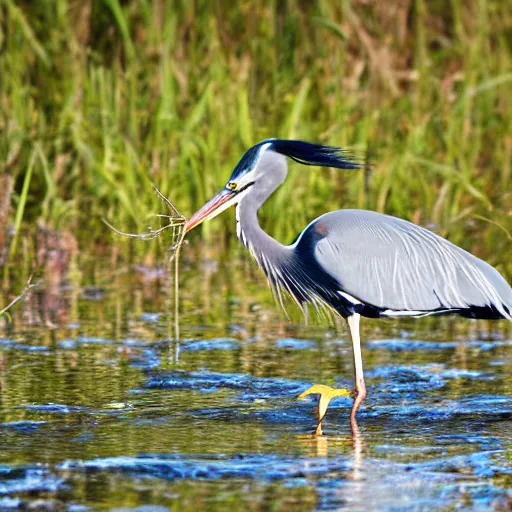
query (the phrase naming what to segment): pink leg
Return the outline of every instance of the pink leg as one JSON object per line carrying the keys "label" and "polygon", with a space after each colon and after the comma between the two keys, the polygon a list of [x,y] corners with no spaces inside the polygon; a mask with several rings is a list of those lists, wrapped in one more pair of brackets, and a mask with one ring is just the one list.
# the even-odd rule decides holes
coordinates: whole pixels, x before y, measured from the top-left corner
{"label": "pink leg", "polygon": [[355,421],[356,414],[358,409],[366,397],[366,388],[364,378],[361,353],[359,329],[360,318],[360,314],[354,314],[346,318],[350,334],[353,348],[354,372],[356,397],[353,404],[351,412],[351,423]]}

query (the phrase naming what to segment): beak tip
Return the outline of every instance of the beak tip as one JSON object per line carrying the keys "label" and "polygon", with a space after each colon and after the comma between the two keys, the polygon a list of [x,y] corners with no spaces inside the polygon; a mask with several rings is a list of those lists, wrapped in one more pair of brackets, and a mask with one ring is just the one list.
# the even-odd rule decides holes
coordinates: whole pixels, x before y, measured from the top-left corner
{"label": "beak tip", "polygon": [[229,201],[233,196],[235,194],[221,191],[206,203],[202,208],[197,211],[188,219],[186,221],[184,225],[184,235],[185,235],[194,228],[217,215],[229,206]]}
{"label": "beak tip", "polygon": [[193,226],[189,218],[189,220],[186,221],[184,225],[184,235],[185,235],[191,230]]}

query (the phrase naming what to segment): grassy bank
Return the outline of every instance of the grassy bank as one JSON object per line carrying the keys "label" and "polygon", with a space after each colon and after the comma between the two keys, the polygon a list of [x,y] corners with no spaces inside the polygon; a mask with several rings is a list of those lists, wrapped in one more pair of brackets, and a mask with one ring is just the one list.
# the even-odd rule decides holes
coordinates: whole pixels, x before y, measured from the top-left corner
{"label": "grassy bank", "polygon": [[[511,70],[512,14],[509,0],[481,0],[472,2],[409,0],[393,2],[278,1],[80,0],[32,1],[0,0],[0,171],[13,177],[14,189],[8,220],[20,234],[31,234],[38,220],[53,229],[73,232],[83,252],[117,243],[100,220],[104,216],[125,230],[146,230],[151,214],[165,211],[150,187],[153,181],[187,215],[222,185],[245,148],[266,137],[298,138],[354,148],[375,164],[368,172],[344,172],[293,165],[290,177],[262,213],[265,227],[283,241],[289,241],[311,218],[327,210],[343,207],[369,208],[404,217],[430,227],[497,266],[510,278],[512,235],[512,74]],[[229,215],[206,227],[208,237],[234,227],[233,219]],[[10,245],[9,260],[24,248],[16,234]],[[139,244],[134,249],[160,258],[158,247]]]}

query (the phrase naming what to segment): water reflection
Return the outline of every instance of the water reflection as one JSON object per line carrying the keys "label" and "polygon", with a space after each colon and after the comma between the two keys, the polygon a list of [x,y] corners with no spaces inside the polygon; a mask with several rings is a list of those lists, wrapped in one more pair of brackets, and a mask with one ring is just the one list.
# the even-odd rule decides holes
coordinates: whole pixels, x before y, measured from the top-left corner
{"label": "water reflection", "polygon": [[[0,330],[0,501],[0,508],[14,502],[25,508],[39,499],[54,500],[54,507],[72,504],[101,508],[157,504],[191,511],[215,498],[220,507],[247,508],[247,491],[254,503],[301,510],[338,508],[392,510],[415,503],[427,510],[443,509],[455,503],[469,508],[476,502],[490,508],[509,499],[512,408],[511,340],[504,325],[494,324],[491,332],[485,323],[446,319],[377,323],[366,326],[364,349],[369,395],[357,422],[349,422],[351,398],[338,396],[330,403],[321,434],[310,434],[317,424],[314,401],[297,402],[295,398],[315,382],[334,387],[351,387],[351,354],[347,335],[339,328],[286,322],[272,304],[268,291],[249,275],[243,261],[236,261],[229,279],[214,266],[208,276],[184,273],[182,291],[182,342],[174,343],[168,329],[172,318],[172,295],[168,279],[146,280],[125,269],[113,272],[83,272],[74,280],[68,278],[57,287],[67,314],[60,316],[49,311],[52,329],[45,328],[46,320],[28,322],[21,308],[14,312],[14,321]],[[206,288],[211,298],[201,297]]]}

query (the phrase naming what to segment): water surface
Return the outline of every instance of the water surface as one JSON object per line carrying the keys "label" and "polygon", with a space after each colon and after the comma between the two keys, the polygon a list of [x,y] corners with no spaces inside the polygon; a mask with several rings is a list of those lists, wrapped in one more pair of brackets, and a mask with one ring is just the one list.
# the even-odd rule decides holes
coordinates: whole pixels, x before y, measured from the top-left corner
{"label": "water surface", "polygon": [[369,396],[359,416],[360,437],[353,438],[348,421],[351,399],[334,399],[324,421],[324,436],[315,438],[314,399],[298,402],[294,398],[313,383],[351,387],[351,347],[343,325],[303,325],[298,318],[289,323],[274,306],[259,274],[247,276],[244,261],[231,276],[213,265],[183,273],[181,343],[172,340],[170,284],[157,271],[148,276],[132,268],[83,274],[49,301],[44,290],[15,312],[14,322],[0,329],[0,509],[32,508],[59,510],[151,510],[323,510],[505,510],[511,506],[512,384],[511,370],[512,340],[505,324],[455,319],[368,321],[363,322],[363,351]]}

